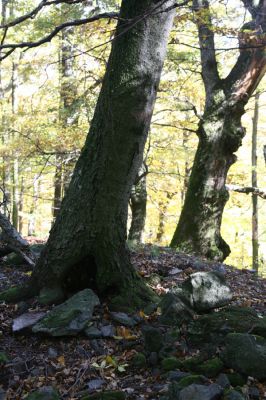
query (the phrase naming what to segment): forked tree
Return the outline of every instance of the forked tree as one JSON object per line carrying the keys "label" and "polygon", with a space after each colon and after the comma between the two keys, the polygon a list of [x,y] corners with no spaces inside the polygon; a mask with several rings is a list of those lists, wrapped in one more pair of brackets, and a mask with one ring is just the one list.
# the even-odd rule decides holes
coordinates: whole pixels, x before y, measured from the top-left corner
{"label": "forked tree", "polygon": [[228,170],[236,160],[235,153],[241,145],[245,131],[241,123],[241,118],[245,112],[245,106],[265,73],[266,65],[265,41],[266,23],[266,0],[243,0],[244,5],[251,15],[251,21],[245,24],[239,34],[239,56],[233,68],[226,78],[222,79],[219,75],[215,48],[214,29],[208,0],[193,0],[193,11],[198,30],[201,57],[202,75],[205,88],[206,99],[204,114],[200,120],[197,132],[199,140],[184,204],[178,224],[170,246],[191,253],[195,253],[216,260],[223,260],[230,254],[230,248],[221,235],[221,223],[224,208],[229,196],[225,186]]}

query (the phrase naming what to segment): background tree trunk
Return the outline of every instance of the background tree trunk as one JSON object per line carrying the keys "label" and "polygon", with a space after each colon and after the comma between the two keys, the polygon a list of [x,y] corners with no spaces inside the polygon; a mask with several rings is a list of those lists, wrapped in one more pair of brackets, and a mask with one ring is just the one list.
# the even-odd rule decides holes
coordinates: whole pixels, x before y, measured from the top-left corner
{"label": "background tree trunk", "polygon": [[[239,39],[241,47],[239,58],[229,75],[224,80],[220,79],[217,66],[214,38],[208,0],[194,0],[193,5],[198,28],[201,53],[202,74],[206,95],[205,110],[197,131],[199,142],[184,204],[177,227],[170,245],[186,252],[198,254],[216,260],[222,261],[230,254],[230,248],[221,236],[220,232],[223,212],[228,196],[225,186],[228,171],[230,167],[236,160],[235,153],[241,144],[245,132],[241,124],[241,118],[245,111],[244,107],[265,73],[266,59],[264,48],[265,44],[264,36],[259,33],[261,29],[266,30],[266,4],[262,3],[252,8],[253,22],[243,25],[245,30],[250,29],[250,34],[249,38],[240,35]],[[245,7],[251,2],[245,1]]]}
{"label": "background tree trunk", "polygon": [[[253,268],[258,274],[259,266],[259,244],[258,225],[259,221],[258,220],[258,196],[253,193],[252,196],[252,260]],[[258,91],[255,96],[255,104],[253,120],[252,139],[252,187],[258,187],[257,174],[257,135],[258,131],[259,109],[259,99],[260,95]]]}
{"label": "background tree trunk", "polygon": [[130,200],[129,204],[131,209],[131,224],[128,237],[128,240],[132,241],[135,244],[142,244],[142,238],[145,225],[146,216],[147,196],[146,181],[147,167],[144,161],[139,169],[136,180],[131,190]]}
{"label": "background tree trunk", "polygon": [[71,291],[93,286],[102,294],[121,295],[120,300],[123,304],[127,302],[135,306],[151,295],[131,265],[126,244],[127,211],[131,188],[142,160],[144,146],[149,128],[166,51],[167,41],[175,10],[167,10],[176,3],[172,0],[167,1],[143,0],[124,0],[121,7],[120,20],[118,24],[104,80],[87,140],[75,168],[72,179],[47,243],[32,277],[32,282],[36,288],[51,287],[59,287]]}

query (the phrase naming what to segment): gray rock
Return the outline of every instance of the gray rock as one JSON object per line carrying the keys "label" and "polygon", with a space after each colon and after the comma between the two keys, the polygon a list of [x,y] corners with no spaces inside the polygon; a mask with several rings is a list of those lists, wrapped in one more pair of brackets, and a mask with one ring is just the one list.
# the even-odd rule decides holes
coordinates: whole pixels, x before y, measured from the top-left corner
{"label": "gray rock", "polygon": [[224,400],[245,400],[245,399],[238,391],[234,390],[229,390],[231,391],[227,392],[224,398]]}
{"label": "gray rock", "polygon": [[56,358],[58,357],[58,353],[56,349],[51,347],[48,349],[48,357],[52,359]]}
{"label": "gray rock", "polygon": [[249,399],[256,400],[260,400],[260,393],[259,389],[255,386],[251,386],[250,388],[249,386],[248,396],[249,394]]}
{"label": "gray rock", "polygon": [[1,388],[0,389],[0,400],[6,400],[7,397],[5,396],[7,396],[5,391]]}
{"label": "gray rock", "polygon": [[190,306],[197,311],[201,312],[208,311],[214,308],[221,307],[227,305],[232,299],[232,295],[231,291],[229,287],[226,283],[223,275],[217,272],[213,271],[214,272],[198,272],[191,274],[189,278],[180,285],[181,292],[179,292],[179,296]]}
{"label": "gray rock", "polygon": [[186,321],[193,319],[194,313],[192,309],[177,295],[173,293],[167,293],[163,298],[159,304],[159,308],[161,308],[161,315],[159,319],[160,322],[165,325],[174,326],[179,325]]}
{"label": "gray rock", "polygon": [[100,330],[94,326],[90,326],[86,328],[85,328],[84,332],[85,336],[89,338],[90,339],[97,339],[102,337],[102,334]]}
{"label": "gray rock", "polygon": [[153,326],[144,326],[142,330],[142,331],[144,338],[144,342],[145,350],[149,352],[159,352],[163,345],[163,341],[162,334],[160,330],[160,329],[152,327]]}
{"label": "gray rock", "polygon": [[262,338],[263,337],[247,334],[233,333],[227,335],[226,340],[226,346],[224,352],[220,355],[226,365],[245,375],[252,376],[258,379],[266,379],[266,339]]}
{"label": "gray rock", "polygon": [[110,312],[111,319],[118,323],[125,326],[132,327],[136,325],[137,325],[138,322],[133,318],[129,316],[125,313],[121,312]]}
{"label": "gray rock", "polygon": [[101,328],[101,332],[102,336],[107,338],[109,337],[113,337],[117,334],[116,333],[114,326],[110,325],[106,325]]}
{"label": "gray rock", "polygon": [[230,385],[231,385],[227,375],[223,373],[220,373],[216,381],[216,383],[220,386],[225,389],[230,387]]}
{"label": "gray rock", "polygon": [[35,333],[45,333],[51,336],[73,336],[78,334],[88,323],[91,320],[94,309],[94,307],[100,304],[100,302],[98,298],[91,289],[86,289],[73,296],[65,302],[55,307],[49,312],[46,315],[40,322],[33,326],[32,331]]}
{"label": "gray rock", "polygon": [[36,324],[40,319],[44,317],[46,313],[44,312],[30,312],[21,315],[13,320],[12,329],[13,332],[15,333],[27,330],[28,329],[32,328],[32,326]]}
{"label": "gray rock", "polygon": [[60,398],[57,392],[53,387],[49,386],[45,387],[43,387],[36,391],[30,394],[30,395],[26,397],[26,400],[60,400]]}
{"label": "gray rock", "polygon": [[105,383],[106,382],[102,379],[94,379],[87,382],[87,386],[90,393],[91,392],[101,388]]}
{"label": "gray rock", "polygon": [[186,372],[180,371],[170,371],[168,374],[168,379],[171,381],[179,382],[182,379],[186,377],[191,375],[191,374]]}
{"label": "gray rock", "polygon": [[220,386],[216,384],[212,384],[208,386],[195,384],[193,384],[181,390],[179,396],[179,400],[217,400],[221,398],[223,390]]}

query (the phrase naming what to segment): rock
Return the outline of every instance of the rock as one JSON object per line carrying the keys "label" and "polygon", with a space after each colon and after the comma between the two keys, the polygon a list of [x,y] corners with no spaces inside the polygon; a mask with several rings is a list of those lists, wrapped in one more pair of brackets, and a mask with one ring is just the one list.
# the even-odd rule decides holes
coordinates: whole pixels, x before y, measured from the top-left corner
{"label": "rock", "polygon": [[56,390],[53,388],[49,386],[45,387],[43,387],[36,391],[32,393],[28,396],[27,395],[26,400],[60,400],[60,398]]}
{"label": "rock", "polygon": [[214,358],[206,361],[201,361],[203,360],[199,357],[192,357],[185,360],[184,359],[183,365],[184,367],[193,372],[207,376],[208,378],[212,378],[217,376],[222,370],[224,365],[222,361],[217,357]]}
{"label": "rock", "polygon": [[167,293],[158,305],[161,310],[161,315],[159,319],[160,323],[171,326],[179,326],[184,322],[193,319],[194,313],[192,309],[185,304],[183,300],[173,293]]}
{"label": "rock", "polygon": [[48,350],[48,356],[49,358],[54,359],[58,357],[58,353],[56,349],[51,347],[49,347]]}
{"label": "rock", "polygon": [[97,393],[83,397],[82,400],[125,400],[126,398],[125,393],[120,391],[104,391],[106,392]]}
{"label": "rock", "polygon": [[58,304],[62,302],[64,300],[65,296],[63,291],[61,287],[55,287],[51,288],[42,288],[39,295],[38,300],[40,304],[47,305]]}
{"label": "rock", "polygon": [[178,274],[182,272],[182,270],[178,268],[172,268],[169,272],[168,271],[169,275],[174,275]]}
{"label": "rock", "polygon": [[34,325],[42,318],[47,314],[44,312],[30,312],[21,315],[13,320],[12,329],[13,332],[16,333],[27,330],[27,329],[31,329],[33,325]]}
{"label": "rock", "polygon": [[145,355],[142,353],[137,353],[133,356],[132,361],[132,365],[137,368],[145,368],[147,363],[147,361]]}
{"label": "rock", "polygon": [[244,333],[249,332],[261,336],[266,337],[266,318],[259,318],[255,311],[249,308],[237,307],[228,307],[227,309],[212,313],[200,316],[197,320],[191,321],[188,326],[187,335],[191,343],[195,345],[208,342],[208,343],[223,344],[228,333]]}
{"label": "rock", "polygon": [[258,336],[247,334],[233,333],[227,335],[226,340],[226,346],[224,351],[221,355],[221,357],[227,366],[234,369],[239,372],[244,374],[261,380],[266,379],[266,339]]}
{"label": "rock", "polygon": [[216,383],[220,386],[225,389],[229,388],[230,386],[231,385],[227,375],[223,373],[220,373],[217,379],[216,378]]}
{"label": "rock", "polygon": [[225,400],[245,400],[245,399],[238,391],[234,390],[230,390],[225,394],[224,399]]}
{"label": "rock", "polygon": [[153,326],[144,326],[142,330],[142,331],[144,338],[144,342],[145,350],[149,352],[159,352],[163,345],[163,341],[162,334],[160,330],[160,329],[152,327]]}
{"label": "rock", "polygon": [[98,297],[94,293],[91,289],[86,289],[73,296],[65,302],[55,307],[49,312],[46,315],[40,322],[33,326],[32,331],[35,333],[45,333],[51,336],[72,336],[76,335],[83,330],[92,317],[94,307],[100,304]]}
{"label": "rock", "polygon": [[217,400],[221,398],[223,390],[220,386],[216,384],[212,384],[208,386],[200,385],[196,384],[192,384],[192,385],[186,387],[186,388],[182,389],[179,395],[179,400]]}
{"label": "rock", "polygon": [[87,382],[87,386],[89,390],[90,391],[94,391],[101,388],[105,383],[106,382],[102,379],[94,379]]}
{"label": "rock", "polygon": [[241,374],[237,373],[232,373],[227,375],[230,382],[231,386],[236,387],[241,387],[245,385],[246,384],[246,380]]}
{"label": "rock", "polygon": [[114,327],[115,326],[110,325],[106,325],[101,328],[101,332],[102,336],[107,338],[110,337],[114,337],[116,335],[116,331]]}
{"label": "rock", "polygon": [[221,307],[227,305],[232,299],[232,295],[231,291],[229,287],[226,283],[223,275],[215,271],[210,272],[198,272],[191,274],[189,278],[182,283],[181,287],[181,292],[179,295],[185,302],[198,312],[205,312],[215,308]]}
{"label": "rock", "polygon": [[207,379],[207,378],[202,375],[189,375],[185,377],[184,377],[178,382],[178,386],[180,390],[186,387],[191,385],[192,384],[204,384],[209,381]]}
{"label": "rock", "polygon": [[260,400],[260,393],[259,389],[255,386],[251,386],[251,388],[250,386],[248,391],[249,399],[251,400]]}
{"label": "rock", "polygon": [[102,337],[102,334],[100,330],[94,326],[89,326],[83,330],[85,331],[84,332],[85,336],[89,338],[90,339],[97,339]]}
{"label": "rock", "polygon": [[118,323],[125,326],[132,327],[136,325],[137,325],[138,322],[133,318],[128,316],[126,313],[120,312],[110,312],[111,319]]}
{"label": "rock", "polygon": [[5,391],[0,387],[0,400],[6,400],[7,399],[7,395]]}
{"label": "rock", "polygon": [[158,363],[158,354],[155,352],[151,352],[148,358],[148,364],[152,366],[156,366]]}
{"label": "rock", "polygon": [[174,357],[166,357],[168,358],[163,359],[161,363],[162,369],[165,371],[172,371],[176,369],[179,369],[183,367],[183,362],[178,359]]}
{"label": "rock", "polygon": [[190,373],[185,372],[181,371],[170,371],[168,374],[168,379],[171,381],[179,382],[182,378],[184,378],[191,375],[190,374]]}

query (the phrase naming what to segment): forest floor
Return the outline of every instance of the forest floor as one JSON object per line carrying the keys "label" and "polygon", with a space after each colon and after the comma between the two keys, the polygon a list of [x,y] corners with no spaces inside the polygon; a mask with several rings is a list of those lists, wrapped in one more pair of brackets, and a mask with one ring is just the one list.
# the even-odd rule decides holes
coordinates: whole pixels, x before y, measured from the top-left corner
{"label": "forest floor", "polygon": [[[107,304],[103,304],[98,308],[94,319],[106,325],[113,325],[116,330],[116,336],[112,338],[93,340],[80,336],[72,338],[52,338],[42,337],[31,334],[12,334],[12,320],[26,311],[38,311],[44,309],[35,300],[28,304],[23,302],[18,304],[0,304],[0,353],[5,354],[8,359],[0,361],[0,400],[4,399],[11,400],[26,398],[28,393],[43,386],[53,386],[59,391],[61,399],[73,400],[82,398],[86,394],[93,393],[98,390],[119,390],[125,393],[127,399],[157,399],[165,392],[169,381],[156,360],[150,359],[146,366],[142,368],[132,366],[132,359],[137,352],[146,353],[143,349],[143,340],[141,332],[141,325],[156,325],[158,316],[156,312],[148,316],[140,309],[141,323],[133,328],[118,326],[111,321]],[[180,254],[166,248],[158,248],[146,245],[142,250],[132,252],[132,260],[140,275],[149,280],[152,287],[160,295],[167,292],[170,288],[182,283],[192,272],[217,270],[223,273],[233,293],[232,304],[252,308],[261,315],[266,315],[266,281],[247,270],[234,268],[228,265],[208,262],[191,256]],[[30,272],[26,266],[7,266],[0,263],[0,291],[28,279]],[[194,348],[190,348],[183,335],[182,340],[176,342],[176,356],[187,357],[193,355],[198,352]],[[261,394],[256,399],[266,399],[266,387],[260,383],[252,381]]]}

